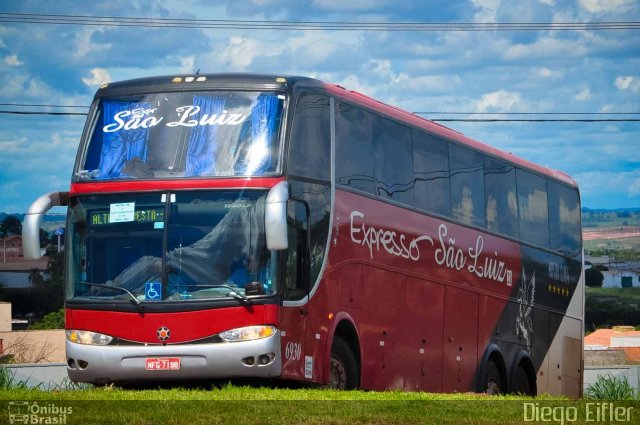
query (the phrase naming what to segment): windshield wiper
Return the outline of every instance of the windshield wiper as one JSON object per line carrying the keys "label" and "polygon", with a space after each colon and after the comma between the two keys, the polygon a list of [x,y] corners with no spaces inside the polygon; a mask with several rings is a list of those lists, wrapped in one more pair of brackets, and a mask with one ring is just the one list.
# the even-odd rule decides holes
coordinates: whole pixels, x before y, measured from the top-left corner
{"label": "windshield wiper", "polygon": [[233,287],[228,285],[188,285],[190,286],[200,288],[224,288],[230,291],[226,295],[236,299],[248,305],[252,304],[251,300],[243,294]]}
{"label": "windshield wiper", "polygon": [[123,292],[129,295],[131,299],[131,302],[137,306],[139,306],[142,308],[141,302],[128,290],[126,288],[115,286],[108,286],[103,284],[99,284],[83,282],[78,282],[78,284],[86,285],[96,287],[109,289],[118,291]]}
{"label": "windshield wiper", "polygon": [[219,285],[222,287],[230,289],[230,291],[227,295],[232,297],[240,301],[249,305],[251,304],[251,300],[243,294],[239,292],[232,287],[225,285]]}

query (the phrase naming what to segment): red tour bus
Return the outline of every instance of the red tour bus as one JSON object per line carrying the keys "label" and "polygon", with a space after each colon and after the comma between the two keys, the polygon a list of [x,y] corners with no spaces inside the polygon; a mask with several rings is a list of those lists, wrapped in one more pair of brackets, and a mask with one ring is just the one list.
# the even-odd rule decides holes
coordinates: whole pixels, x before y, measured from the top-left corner
{"label": "red tour bus", "polygon": [[71,381],[93,383],[204,378],[273,377],[323,384],[338,388],[397,389],[405,391],[582,394],[583,277],[579,191],[572,178],[477,142],[447,128],[346,89],[309,78],[227,74],[147,78],[103,85],[96,94],[82,137],[69,192],[46,194],[34,202],[24,222],[25,253],[37,258],[39,219],[53,205],[68,205],[65,290],[67,366]]}

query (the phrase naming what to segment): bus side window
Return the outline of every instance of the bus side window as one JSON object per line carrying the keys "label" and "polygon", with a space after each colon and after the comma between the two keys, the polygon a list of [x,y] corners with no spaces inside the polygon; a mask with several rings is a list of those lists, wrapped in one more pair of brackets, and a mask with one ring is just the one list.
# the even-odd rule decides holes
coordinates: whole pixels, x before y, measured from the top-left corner
{"label": "bus side window", "polygon": [[336,184],[375,195],[375,166],[373,158],[373,121],[371,113],[343,102],[336,102],[336,112],[335,116],[336,122],[336,160]]}
{"label": "bus side window", "polygon": [[483,170],[483,158],[481,154],[457,145],[451,144],[449,150],[450,160],[451,205],[453,218],[464,224],[471,225],[475,225],[481,227],[485,227],[485,208]]}
{"label": "bus side window", "polygon": [[288,172],[293,175],[327,181],[331,180],[330,169],[331,142],[330,135],[330,118],[329,97],[313,94],[302,94],[297,102],[290,138],[288,166]]}
{"label": "bus side window", "polygon": [[549,180],[547,184],[548,192],[549,214],[550,240],[551,249],[564,253],[573,253],[580,249],[581,245],[581,213],[579,197],[577,190]]}
{"label": "bus side window", "polygon": [[505,235],[518,237],[518,220],[516,186],[516,176],[515,167],[509,164],[490,158],[484,157],[484,166],[485,200],[486,214],[486,226],[488,230],[500,233]]}
{"label": "bus side window", "polygon": [[413,129],[412,133],[413,149],[413,163],[415,187],[415,206],[426,211],[449,217],[451,213],[450,181],[449,170],[449,148],[447,142],[425,133]]}
{"label": "bus side window", "polygon": [[291,199],[288,205],[287,217],[288,225],[288,244],[289,246],[286,260],[284,282],[284,300],[293,301],[302,299],[307,295],[308,291],[309,239],[309,216],[308,209],[305,203],[297,200]]}
{"label": "bus side window", "polygon": [[521,169],[516,170],[518,198],[519,230],[519,235],[523,240],[540,246],[545,248],[549,248],[549,234],[548,207],[546,179],[542,177]]}

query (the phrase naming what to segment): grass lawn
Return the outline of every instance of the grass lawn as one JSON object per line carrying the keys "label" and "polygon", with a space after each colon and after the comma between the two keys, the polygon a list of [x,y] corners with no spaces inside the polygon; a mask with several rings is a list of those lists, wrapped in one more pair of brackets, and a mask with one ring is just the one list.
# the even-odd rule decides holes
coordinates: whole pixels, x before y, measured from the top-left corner
{"label": "grass lawn", "polygon": [[[322,389],[282,389],[247,387],[228,385],[207,390],[182,388],[147,390],[124,390],[113,387],[84,390],[45,391],[18,389],[0,391],[0,419],[3,424],[4,412],[26,412],[44,419],[39,423],[53,423],[54,418],[58,418],[56,423],[77,424],[240,424],[245,425],[266,424],[521,424],[527,415],[533,418],[536,408],[547,407],[562,409],[575,408],[579,412],[578,420],[571,423],[586,423],[585,402],[541,397],[535,399],[514,396],[494,397],[472,394],[439,394],[396,392],[334,391]],[[630,404],[640,411],[640,404]]]}

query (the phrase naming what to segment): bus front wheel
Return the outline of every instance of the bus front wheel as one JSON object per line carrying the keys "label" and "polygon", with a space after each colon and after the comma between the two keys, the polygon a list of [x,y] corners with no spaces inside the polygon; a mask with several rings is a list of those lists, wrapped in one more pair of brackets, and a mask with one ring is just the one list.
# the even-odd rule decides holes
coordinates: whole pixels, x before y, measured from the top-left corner
{"label": "bus front wheel", "polygon": [[501,374],[498,367],[494,361],[489,361],[487,364],[487,369],[486,380],[484,388],[486,393],[490,395],[499,395],[503,393]]}
{"label": "bus front wheel", "polygon": [[330,362],[329,380],[328,385],[330,388],[344,390],[358,389],[359,385],[359,370],[355,355],[347,343],[337,335],[333,340]]}

